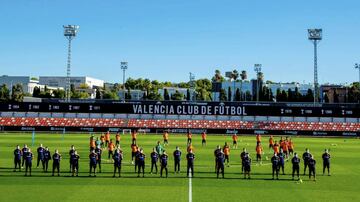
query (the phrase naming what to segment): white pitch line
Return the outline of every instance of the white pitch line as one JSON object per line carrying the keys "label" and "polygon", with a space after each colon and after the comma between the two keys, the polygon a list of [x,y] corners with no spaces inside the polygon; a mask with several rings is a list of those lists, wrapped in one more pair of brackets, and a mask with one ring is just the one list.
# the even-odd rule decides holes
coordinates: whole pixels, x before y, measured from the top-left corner
{"label": "white pitch line", "polygon": [[191,168],[189,171],[189,202],[192,202],[192,181]]}

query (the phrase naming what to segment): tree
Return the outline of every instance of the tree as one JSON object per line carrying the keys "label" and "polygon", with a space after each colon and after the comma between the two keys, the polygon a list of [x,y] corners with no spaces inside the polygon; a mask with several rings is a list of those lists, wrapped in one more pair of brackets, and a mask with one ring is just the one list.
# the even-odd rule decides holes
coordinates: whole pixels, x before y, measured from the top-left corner
{"label": "tree", "polygon": [[211,81],[208,79],[200,79],[196,80],[196,100],[209,101],[213,100],[212,99],[211,95],[212,85]]}
{"label": "tree", "polygon": [[40,97],[41,90],[40,89],[38,86],[35,86],[33,90],[33,97]]}
{"label": "tree", "polygon": [[282,97],[280,88],[277,88],[276,93],[276,100],[277,102],[281,102],[282,100],[280,99],[282,99],[281,95]]}
{"label": "tree", "polygon": [[58,98],[62,99],[65,98],[65,91],[60,89],[57,89],[53,91],[53,96],[54,98]]}
{"label": "tree", "polygon": [[[240,75],[241,80],[240,89],[240,95],[242,95],[243,94],[242,89],[242,85],[245,79],[246,81],[247,77],[247,72],[244,70],[243,69]],[[241,97],[240,100],[241,101],[242,100],[242,96],[239,97]]]}
{"label": "tree", "polygon": [[17,102],[22,102],[24,97],[24,95],[23,88],[21,84],[17,84],[12,87],[12,91],[11,100]]}
{"label": "tree", "polygon": [[189,101],[191,100],[191,94],[189,89],[188,87],[186,94],[186,100]]}
{"label": "tree", "polygon": [[177,89],[175,92],[175,93],[172,94],[171,97],[172,100],[179,100],[177,101],[183,100],[184,96],[182,92],[181,94]]}
{"label": "tree", "polygon": [[6,84],[2,84],[4,85],[1,85],[0,90],[0,102],[8,102],[10,99],[10,91],[7,87]]}
{"label": "tree", "polygon": [[164,100],[170,100],[170,96],[169,95],[168,90],[166,87],[164,90]]}
{"label": "tree", "polygon": [[235,97],[235,101],[241,101],[241,94],[239,88],[236,89]]}
{"label": "tree", "polygon": [[308,89],[306,96],[305,94],[304,102],[313,102],[314,100],[314,98],[312,89]]}
{"label": "tree", "polygon": [[231,87],[229,85],[228,90],[228,97],[227,95],[228,100],[226,101],[231,101],[232,95]]}
{"label": "tree", "polygon": [[215,74],[212,79],[213,82],[223,82],[225,80],[223,76],[221,74],[220,70],[216,69],[218,70],[215,70]]}
{"label": "tree", "polygon": [[227,101],[226,93],[227,92],[223,89],[220,90],[219,100],[223,102],[223,101]]}
{"label": "tree", "polygon": [[290,102],[294,102],[294,97],[293,92],[290,87],[289,89],[288,87],[288,94],[287,92],[288,98],[287,100]]}
{"label": "tree", "polygon": [[100,88],[98,87],[96,87],[95,90],[96,90],[96,94],[95,98],[98,99],[102,99],[102,93]]}
{"label": "tree", "polygon": [[163,99],[161,95],[162,94],[157,93],[159,92],[155,90],[152,90],[148,91],[147,95],[147,99],[152,100],[161,100]]}
{"label": "tree", "polygon": [[118,96],[117,92],[111,91],[112,90],[108,90],[104,91],[103,95],[103,99],[119,100],[119,96]]}
{"label": "tree", "polygon": [[131,90],[129,89],[127,89],[127,93],[125,95],[125,99],[127,100],[131,100],[132,99]]}
{"label": "tree", "polygon": [[339,96],[336,91],[336,89],[334,89],[333,95],[334,103],[339,103]]}
{"label": "tree", "polygon": [[252,99],[251,93],[248,89],[245,94],[245,101],[251,101]]}

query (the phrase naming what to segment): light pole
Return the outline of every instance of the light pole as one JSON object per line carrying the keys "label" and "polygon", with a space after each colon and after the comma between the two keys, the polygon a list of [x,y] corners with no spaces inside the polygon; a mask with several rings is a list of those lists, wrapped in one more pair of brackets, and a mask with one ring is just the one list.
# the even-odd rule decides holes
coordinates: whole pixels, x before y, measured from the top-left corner
{"label": "light pole", "polygon": [[256,92],[256,100],[258,103],[259,99],[259,74],[261,71],[262,65],[260,64],[255,64],[254,66],[254,70],[256,73],[257,77]]}
{"label": "light pole", "polygon": [[121,62],[121,68],[123,71],[123,99],[125,102],[125,71],[127,70],[128,66],[128,62]]}
{"label": "light pole", "polygon": [[358,69],[359,73],[359,90],[360,88],[360,64],[356,63],[355,65],[355,69]]}
{"label": "light pole", "polygon": [[308,29],[308,39],[312,41],[314,45],[314,105],[317,101],[318,103],[319,91],[318,77],[317,60],[317,45],[320,40],[322,40],[322,29]]}
{"label": "light pole", "polygon": [[63,26],[64,30],[64,35],[68,40],[68,52],[67,63],[66,88],[66,101],[69,102],[71,97],[70,90],[71,83],[70,82],[71,64],[71,43],[72,39],[74,39],[77,34],[79,27],[80,26],[74,25],[65,25]]}

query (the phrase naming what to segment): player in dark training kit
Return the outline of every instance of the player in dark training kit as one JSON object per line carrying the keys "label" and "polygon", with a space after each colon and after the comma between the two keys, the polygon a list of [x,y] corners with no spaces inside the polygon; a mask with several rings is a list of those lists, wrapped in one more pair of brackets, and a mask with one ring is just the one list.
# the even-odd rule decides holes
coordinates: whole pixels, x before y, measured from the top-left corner
{"label": "player in dark training kit", "polygon": [[27,176],[29,170],[29,175],[31,176],[32,163],[33,157],[33,152],[32,154],[30,147],[26,153],[25,158],[25,176]]}
{"label": "player in dark training kit", "polygon": [[178,146],[176,146],[176,149],[173,154],[174,158],[174,173],[180,173],[180,162],[182,153],[181,152]]}
{"label": "player in dark training kit", "polygon": [[165,168],[166,177],[167,179],[168,175],[167,163],[168,161],[168,156],[165,151],[164,151],[162,155],[160,157],[160,163],[161,167],[160,172],[160,177],[164,176],[163,175],[163,171]]}
{"label": "player in dark training kit", "polygon": [[48,172],[48,164],[51,159],[51,154],[48,147],[45,147],[44,156],[44,158],[45,170],[43,171]]}
{"label": "player in dark training kit", "polygon": [[142,171],[143,176],[142,174],[143,178],[144,176],[145,164],[145,160],[146,156],[143,151],[143,149],[140,149],[140,152],[137,157],[138,161],[137,164],[138,162],[138,176],[136,177],[140,177],[141,169]]}
{"label": "player in dark training kit", "polygon": [[22,167],[24,167],[24,164],[26,159],[26,155],[29,149],[27,145],[25,144],[23,148],[22,149]]}
{"label": "player in dark training kit", "polygon": [[282,174],[285,175],[284,170],[285,158],[286,156],[282,149],[280,149],[280,151],[278,155],[279,159],[279,163],[278,166],[279,166],[278,170],[280,171],[280,169],[282,170]]}
{"label": "player in dark training kit", "polygon": [[93,170],[93,174],[95,178],[96,176],[96,169],[97,161],[98,157],[94,150],[92,150],[89,156],[89,166],[90,166],[89,171],[89,175],[90,177]]}
{"label": "player in dark training kit", "polygon": [[245,154],[244,159],[244,178],[245,180],[247,175],[248,177],[248,179],[250,179],[251,165],[251,159],[249,155],[250,154]]}
{"label": "player in dark training kit", "polygon": [[156,148],[153,148],[153,152],[150,154],[151,158],[151,169],[150,174],[154,173],[153,172],[154,167],[155,167],[156,173],[157,175],[158,170],[157,166],[157,162],[159,157],[158,153],[156,152]]}
{"label": "player in dark training kit", "polygon": [[45,171],[45,161],[44,157],[45,149],[41,143],[40,145],[37,149],[37,169],[39,166],[40,160],[43,168],[43,171]]}
{"label": "player in dark training kit", "polygon": [[53,177],[56,169],[57,171],[58,176],[60,176],[60,164],[61,156],[58,151],[59,150],[55,150],[55,152],[52,157],[53,161],[52,174]]}
{"label": "player in dark training kit", "polygon": [[74,176],[76,172],[76,176],[78,176],[79,168],[79,161],[80,157],[77,153],[77,150],[76,152],[75,150],[74,155],[71,156],[71,160],[72,166],[71,164],[72,170],[72,176]]}
{"label": "player in dark training kit", "polygon": [[189,173],[191,170],[191,177],[194,177],[194,165],[195,155],[194,155],[192,150],[190,150],[186,156],[187,160],[187,177],[189,177]]}
{"label": "player in dark training kit", "polygon": [[308,167],[309,160],[310,160],[312,156],[311,153],[310,153],[308,148],[306,148],[305,152],[304,152],[302,157],[304,162],[304,174],[305,176],[307,165]]}
{"label": "player in dark training kit", "polygon": [[69,172],[71,173],[73,169],[72,168],[73,163],[72,162],[73,157],[75,154],[76,149],[75,149],[74,145],[72,145],[69,151],[69,159],[70,171]]}
{"label": "player in dark training kit", "polygon": [[275,152],[273,157],[271,158],[272,168],[272,179],[274,179],[274,175],[276,174],[277,181],[279,178],[278,179],[279,171],[279,162],[280,160],[276,153],[277,152]]}
{"label": "player in dark training kit", "polygon": [[300,180],[299,172],[300,168],[300,160],[301,162],[300,157],[299,159],[297,153],[294,153],[294,156],[291,161],[292,163],[292,180],[294,180],[294,176],[296,172],[297,174],[298,180]]}
{"label": "player in dark training kit", "polygon": [[327,149],[325,149],[325,153],[322,155],[323,163],[323,176],[325,173],[326,168],[327,168],[328,174],[329,177],[330,175],[330,157],[329,150]]}
{"label": "player in dark training kit", "polygon": [[222,177],[223,179],[224,177],[224,168],[225,156],[222,150],[217,154],[217,159],[216,157],[217,163],[217,178],[219,178],[219,174],[221,171]]}
{"label": "player in dark training kit", "polygon": [[245,149],[247,148],[243,148],[243,151],[240,155],[240,156],[242,163],[242,168],[241,169],[243,174],[244,170],[244,159],[246,154],[248,154],[247,150]]}
{"label": "player in dark training kit", "polygon": [[97,164],[99,167],[99,173],[101,173],[101,158],[102,152],[101,145],[98,145],[95,150],[95,152],[97,155]]}
{"label": "player in dark training kit", "polygon": [[17,145],[16,148],[13,153],[14,153],[14,171],[15,173],[18,166],[19,172],[21,172],[21,163],[22,151],[20,149],[19,145]]}
{"label": "player in dark training kit", "polygon": [[123,158],[123,154],[121,150],[118,148],[117,148],[114,153],[113,155],[114,165],[114,171],[113,176],[114,178],[117,170],[118,172],[118,176],[121,177],[121,163]]}
{"label": "player in dark training kit", "polygon": [[214,150],[215,164],[215,174],[217,171],[217,157],[220,152],[221,152],[221,148],[220,145],[217,145],[216,149]]}
{"label": "player in dark training kit", "polygon": [[312,157],[311,155],[311,157],[308,162],[309,170],[309,181],[311,178],[311,176],[313,176],[313,180],[316,181],[316,168],[315,170],[316,166],[316,162],[313,155]]}

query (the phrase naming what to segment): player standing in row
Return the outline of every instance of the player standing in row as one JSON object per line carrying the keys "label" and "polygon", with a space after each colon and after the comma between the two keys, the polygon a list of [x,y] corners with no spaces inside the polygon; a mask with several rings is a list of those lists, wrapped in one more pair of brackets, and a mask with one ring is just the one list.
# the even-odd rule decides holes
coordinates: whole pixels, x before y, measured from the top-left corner
{"label": "player standing in row", "polygon": [[180,173],[180,164],[182,152],[180,150],[178,146],[176,146],[176,150],[173,152],[174,162],[174,173]]}
{"label": "player standing in row", "polygon": [[291,161],[292,161],[292,180],[294,180],[294,176],[296,172],[298,179],[299,181],[300,179],[299,173],[300,167],[300,160],[301,162],[300,157],[299,159],[297,153],[294,153],[294,156]]}
{"label": "player standing in row", "polygon": [[194,164],[195,156],[192,150],[190,150],[186,156],[187,160],[187,177],[189,177],[189,173],[191,172],[191,177],[194,177]]}
{"label": "player standing in row", "polygon": [[202,137],[201,135],[202,139],[202,146],[205,146],[203,145],[207,146],[206,145],[207,134],[204,132],[202,132]]}
{"label": "player standing in row", "polygon": [[136,153],[138,150],[138,146],[134,143],[132,143],[131,146],[132,156],[131,154],[132,159],[131,160],[131,164],[135,165],[134,164],[134,160],[136,157]]}
{"label": "player standing in row", "polygon": [[21,146],[17,145],[13,153],[14,153],[14,171],[15,173],[18,166],[19,172],[21,172],[21,164],[22,150],[21,152],[20,147]]}
{"label": "player standing in row", "polygon": [[80,157],[75,149],[73,156],[72,154],[71,158],[71,162],[72,166],[71,164],[72,170],[72,175],[73,177],[76,173],[76,176],[78,176],[79,168],[79,161]]}
{"label": "player standing in row", "polygon": [[311,156],[311,157],[308,162],[309,170],[309,180],[311,180],[311,176],[313,176],[313,180],[316,181],[316,159],[315,161],[314,156]]}
{"label": "player standing in row", "polygon": [[60,164],[61,156],[58,151],[56,148],[55,152],[52,157],[53,161],[52,174],[53,177],[54,175],[55,170],[57,170],[57,173],[59,177],[60,175]]}
{"label": "player standing in row", "polygon": [[191,144],[192,142],[192,134],[190,130],[187,134],[187,144]]}
{"label": "player standing in row", "polygon": [[309,160],[311,159],[312,155],[307,147],[304,153],[303,152],[302,158],[304,162],[304,176],[306,172],[306,170],[307,166],[308,168]]}
{"label": "player standing in row", "polygon": [[244,160],[244,178],[245,180],[247,175],[249,180],[250,179],[251,165],[251,159],[249,154],[245,154],[244,158],[243,162]]}
{"label": "player standing in row", "polygon": [[225,144],[223,148],[224,156],[225,156],[224,163],[226,159],[227,162],[227,167],[229,167],[229,160],[230,152],[230,148],[227,142],[225,142]]}
{"label": "player standing in row", "polygon": [[115,137],[116,143],[115,144],[118,148],[120,145],[120,143],[121,137],[119,132],[117,132]]}
{"label": "player standing in row", "polygon": [[94,135],[93,134],[90,136],[89,149],[90,152],[95,149],[96,145],[96,142],[94,138]]}
{"label": "player standing in row", "polygon": [[262,156],[261,156],[263,152],[263,146],[262,148],[261,143],[257,143],[256,150],[255,148],[256,152],[256,160],[258,163],[259,161],[261,165],[262,162]]}
{"label": "player standing in row", "polygon": [[150,174],[154,173],[153,172],[153,168],[155,167],[156,173],[157,175],[158,170],[157,166],[157,162],[159,158],[159,156],[157,152],[156,153],[156,148],[153,148],[153,152],[150,154],[151,158],[151,170]]}
{"label": "player standing in row", "polygon": [[89,175],[90,177],[93,169],[93,174],[95,178],[96,176],[96,168],[98,157],[96,153],[95,154],[95,150],[92,150],[89,155]]}
{"label": "player standing in row", "polygon": [[280,150],[280,147],[278,143],[277,142],[276,140],[273,146],[273,149],[274,153],[278,154]]}
{"label": "player standing in row", "polygon": [[261,136],[262,135],[258,134],[257,133],[256,138],[257,143],[261,143]]}
{"label": "player standing in row", "polygon": [[138,158],[138,176],[136,177],[140,177],[141,169],[142,171],[142,175],[144,178],[145,171],[144,173],[145,167],[145,160],[146,156],[143,151],[143,149],[140,149],[140,152],[137,158]]}
{"label": "player standing in row", "polygon": [[237,149],[238,145],[238,137],[236,133],[235,132],[232,136],[233,144],[233,148],[236,149]]}
{"label": "player standing in row", "polygon": [[281,168],[283,176],[284,174],[285,176],[284,170],[285,160],[286,156],[282,149],[280,149],[280,151],[278,155],[279,159],[278,167],[279,167],[278,169],[280,173],[280,168]]}
{"label": "player standing in row", "polygon": [[22,149],[22,167],[24,167],[24,164],[26,159],[26,155],[29,150],[28,145],[27,147],[26,143]]}
{"label": "player standing in row", "polygon": [[45,171],[45,167],[44,154],[45,150],[42,144],[40,144],[40,145],[37,149],[37,169],[39,166],[40,162],[41,162],[43,169],[43,171]]}
{"label": "player standing in row", "polygon": [[161,167],[160,172],[160,177],[164,176],[163,175],[163,171],[165,168],[166,176],[167,179],[168,175],[168,167],[167,169],[168,155],[167,156],[166,151],[164,151],[162,155],[160,157],[160,163]]}
{"label": "player standing in row", "polygon": [[293,155],[294,153],[294,144],[291,138],[290,137],[288,144],[289,155]]}
{"label": "player standing in row", "polygon": [[327,167],[328,175],[329,177],[330,175],[330,157],[329,150],[327,149],[325,149],[325,153],[322,155],[323,163],[323,175],[325,174],[325,170]]}
{"label": "player standing in row", "polygon": [[69,159],[70,171],[69,172],[71,173],[73,169],[72,167],[73,163],[72,162],[73,157],[75,154],[76,149],[75,149],[74,145],[72,145],[69,151]]}
{"label": "player standing in row", "polygon": [[31,176],[32,167],[33,153],[32,154],[30,147],[27,152],[25,154],[25,175],[26,177],[29,169],[29,175]]}
{"label": "player standing in row", "polygon": [[222,150],[220,148],[220,152],[217,155],[216,159],[217,163],[217,178],[219,178],[219,174],[221,171],[222,177],[223,179],[224,177],[224,168],[225,156]]}
{"label": "player standing in row", "polygon": [[48,172],[48,164],[51,159],[51,154],[48,147],[45,147],[44,156],[44,161],[45,167],[44,171],[47,172]]}
{"label": "player standing in row", "polygon": [[168,145],[168,143],[169,135],[167,131],[165,131],[163,135],[163,138],[164,146],[167,145]]}
{"label": "player standing in row", "polygon": [[96,163],[99,167],[99,173],[101,173],[101,162],[102,150],[100,145],[98,145],[95,150],[95,152],[97,155],[97,159]]}
{"label": "player standing in row", "polygon": [[274,152],[274,154],[272,158],[271,157],[272,169],[272,179],[274,179],[274,175],[276,175],[276,178],[278,181],[279,177],[278,179],[279,171],[279,161],[280,161],[279,157],[278,157],[276,152]]}
{"label": "player standing in row", "polygon": [[113,157],[114,163],[114,171],[113,176],[114,178],[117,170],[118,172],[118,176],[121,177],[121,164],[123,157],[122,149],[121,151],[120,148],[117,148],[114,153],[112,159]]}

